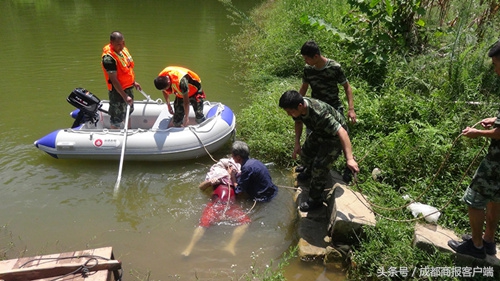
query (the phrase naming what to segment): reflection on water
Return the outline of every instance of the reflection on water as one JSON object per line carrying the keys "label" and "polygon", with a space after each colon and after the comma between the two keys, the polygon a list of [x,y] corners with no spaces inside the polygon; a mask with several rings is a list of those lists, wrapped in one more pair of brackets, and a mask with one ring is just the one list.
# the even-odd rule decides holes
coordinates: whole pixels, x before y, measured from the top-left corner
{"label": "reflection on water", "polygon": [[[33,147],[33,141],[57,129],[72,125],[69,114],[74,108],[64,100],[75,87],[85,87],[103,100],[107,97],[99,56],[113,29],[122,31],[135,61],[137,79],[153,100],[163,96],[153,88],[153,79],[167,64],[188,66],[200,75],[209,100],[223,102],[238,113],[242,98],[238,84],[233,78],[231,60],[225,48],[230,35],[238,31],[228,18],[224,7],[217,0],[121,1],[80,0],[76,1],[50,0],[1,0],[0,37],[3,41],[0,45],[2,109],[0,115],[0,224],[2,231],[0,241],[2,253],[6,251],[6,258],[13,258],[112,246],[116,258],[122,261],[126,280],[145,280],[149,274],[150,280],[237,279],[253,267],[265,266],[269,261],[277,259],[295,242],[295,207],[290,189],[281,189],[273,202],[256,204],[242,200],[238,202],[252,219],[249,229],[237,245],[235,257],[222,250],[234,227],[223,225],[209,227],[189,258],[182,258],[180,253],[188,244],[205,204],[210,201],[210,195],[196,188],[214,162],[207,156],[195,160],[170,163],[124,162],[120,187],[115,197],[113,192],[118,170],[118,161],[56,160]],[[275,184],[290,186],[292,181],[288,172],[275,167],[270,167]],[[236,7],[246,11],[261,1],[232,0]],[[223,158],[230,148],[225,147],[213,155],[215,159]]]}

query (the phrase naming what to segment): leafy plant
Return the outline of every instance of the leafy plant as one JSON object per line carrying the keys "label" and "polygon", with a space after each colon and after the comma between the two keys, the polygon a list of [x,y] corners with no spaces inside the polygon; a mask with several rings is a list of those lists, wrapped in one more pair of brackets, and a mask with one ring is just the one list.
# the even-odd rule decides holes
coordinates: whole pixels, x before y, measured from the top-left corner
{"label": "leafy plant", "polygon": [[[454,229],[458,233],[465,233],[469,227],[465,206],[460,199],[484,153],[489,139],[469,139],[460,136],[461,131],[484,118],[494,116],[498,107],[498,92],[500,81],[491,68],[491,60],[485,55],[498,34],[492,26],[500,22],[494,10],[489,13],[492,24],[483,24],[485,41],[471,25],[487,4],[494,8],[493,1],[475,1],[361,0],[319,0],[315,1],[277,0],[254,12],[252,18],[264,31],[260,32],[250,26],[233,40],[234,48],[242,84],[248,96],[248,106],[238,116],[239,121],[238,136],[250,144],[255,157],[287,167],[297,164],[290,157],[293,146],[293,122],[276,106],[281,93],[290,89],[298,89],[303,62],[298,50],[305,40],[313,39],[320,44],[323,54],[341,62],[353,89],[358,122],[350,127],[350,135],[355,155],[361,168],[358,185],[353,187],[369,197],[373,203],[390,209],[377,209],[379,221],[376,228],[368,230],[368,239],[362,239],[356,249],[354,260],[357,266],[350,269],[348,274],[355,279],[376,278],[377,268],[394,265],[411,268],[452,265],[449,255],[440,253],[432,255],[411,247],[413,224],[401,222],[412,218],[410,213],[400,206],[406,204],[401,195],[407,195],[441,209],[440,225]],[[382,172],[378,181],[371,180],[371,171],[378,167]],[[341,159],[332,168],[342,171],[346,163]]]}

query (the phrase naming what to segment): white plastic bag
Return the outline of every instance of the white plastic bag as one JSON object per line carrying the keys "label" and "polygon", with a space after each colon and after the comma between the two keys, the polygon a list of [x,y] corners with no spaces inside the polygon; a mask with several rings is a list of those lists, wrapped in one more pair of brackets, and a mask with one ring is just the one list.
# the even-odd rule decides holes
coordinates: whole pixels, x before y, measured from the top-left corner
{"label": "white plastic bag", "polygon": [[438,210],[438,209],[432,206],[424,204],[417,202],[415,202],[410,204],[407,208],[407,209],[411,210],[412,213],[414,217],[416,217],[420,214],[423,214],[422,215],[426,221],[432,223],[436,223],[438,219],[441,214]]}

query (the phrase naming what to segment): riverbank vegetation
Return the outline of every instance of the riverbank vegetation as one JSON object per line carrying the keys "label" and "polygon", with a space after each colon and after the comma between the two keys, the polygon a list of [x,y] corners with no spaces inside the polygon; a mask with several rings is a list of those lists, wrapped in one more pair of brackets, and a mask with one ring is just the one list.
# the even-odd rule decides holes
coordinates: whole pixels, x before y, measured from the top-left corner
{"label": "riverbank vegetation", "polygon": [[[454,266],[449,254],[439,253],[430,255],[411,246],[415,221],[406,207],[405,195],[439,209],[442,214],[437,223],[458,233],[470,232],[466,207],[460,199],[487,147],[488,140],[459,137],[463,128],[476,125],[483,118],[495,116],[499,105],[500,80],[492,70],[491,61],[486,55],[491,45],[497,41],[498,12],[500,5],[497,0],[476,0],[470,1],[448,0],[441,1],[427,0],[282,0],[266,1],[249,15],[243,15],[227,0],[220,0],[232,11],[236,21],[242,25],[241,33],[233,39],[230,49],[237,65],[237,74],[247,97],[238,119],[237,137],[250,145],[254,157],[286,167],[297,165],[291,158],[294,131],[292,120],[278,106],[278,99],[284,91],[291,89],[299,90],[304,62],[300,54],[300,48],[305,41],[313,39],[320,45],[323,55],[335,60],[341,64],[353,88],[358,123],[350,125],[354,153],[361,167],[357,182],[352,188],[367,195],[378,218],[377,227],[367,230],[367,236],[357,245],[348,274],[351,279],[364,279],[377,277],[377,270],[390,267],[416,269],[427,266],[436,267]],[[377,181],[373,180],[371,173],[374,168],[382,170]],[[345,162],[341,159],[332,168],[342,172]],[[344,92],[341,88],[341,99],[345,101]]]}

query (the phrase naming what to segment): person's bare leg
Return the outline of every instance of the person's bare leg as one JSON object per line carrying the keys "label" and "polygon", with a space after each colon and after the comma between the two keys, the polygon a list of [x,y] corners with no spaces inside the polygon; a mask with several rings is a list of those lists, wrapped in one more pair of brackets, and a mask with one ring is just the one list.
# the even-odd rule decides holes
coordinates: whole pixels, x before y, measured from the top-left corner
{"label": "person's bare leg", "polygon": [[193,234],[192,238],[189,245],[186,248],[181,254],[184,256],[189,256],[195,245],[200,239],[203,236],[206,229],[204,227],[198,226],[195,230]]}
{"label": "person's bare leg", "polygon": [[236,244],[241,238],[248,228],[249,226],[248,224],[244,224],[239,226],[234,229],[232,237],[228,244],[224,247],[224,250],[227,251],[233,255],[236,255],[235,250],[235,246]]}
{"label": "person's bare leg", "polygon": [[486,242],[490,242],[491,243],[495,241],[495,233],[497,229],[500,218],[500,203],[498,202],[489,202],[486,209],[486,226],[483,238]]}
{"label": "person's bare leg", "polygon": [[472,239],[473,243],[477,248],[481,248],[483,245],[483,240],[482,236],[483,232],[483,228],[485,219],[485,212],[483,209],[479,209],[473,208],[469,206],[468,209],[469,220],[471,228],[472,233]]}

